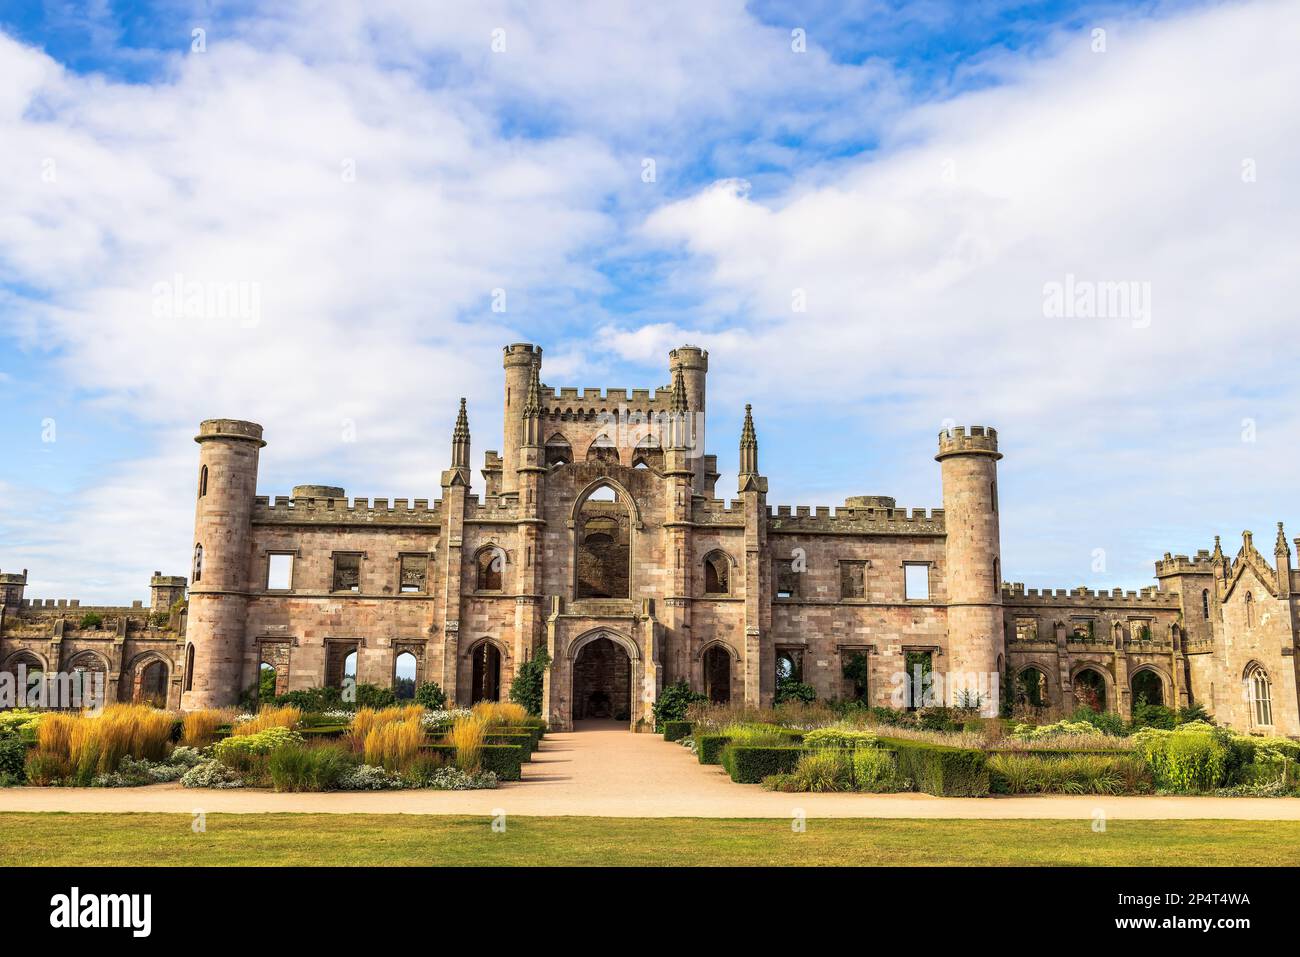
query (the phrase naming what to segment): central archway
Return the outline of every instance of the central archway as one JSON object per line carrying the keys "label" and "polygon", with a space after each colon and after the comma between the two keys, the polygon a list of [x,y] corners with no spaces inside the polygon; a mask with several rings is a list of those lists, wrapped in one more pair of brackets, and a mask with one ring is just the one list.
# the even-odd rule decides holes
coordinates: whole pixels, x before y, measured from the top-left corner
{"label": "central archway", "polygon": [[632,662],[626,650],[608,636],[600,635],[585,643],[577,652],[573,666],[572,717],[574,721],[600,720],[631,721],[633,674]]}

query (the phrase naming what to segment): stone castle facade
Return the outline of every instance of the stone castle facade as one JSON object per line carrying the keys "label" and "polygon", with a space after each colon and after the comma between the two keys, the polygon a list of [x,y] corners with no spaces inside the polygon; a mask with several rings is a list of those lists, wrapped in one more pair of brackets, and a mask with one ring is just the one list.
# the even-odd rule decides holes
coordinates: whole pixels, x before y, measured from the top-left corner
{"label": "stone castle facade", "polygon": [[[0,662],[54,669],[83,657],[108,671],[122,700],[162,687],[167,705],[189,708],[232,704],[273,670],[276,691],[355,681],[390,686],[402,667],[419,682],[437,681],[457,704],[505,696],[520,664],[545,650],[550,656],[543,710],[557,729],[586,718],[612,718],[644,728],[661,688],[680,679],[719,702],[770,705],[779,675],[800,678],[824,698],[858,697],[872,704],[973,703],[995,710],[1007,687],[1020,703],[1068,711],[1081,701],[1128,716],[1139,699],[1178,707],[1201,702],[1222,724],[1269,733],[1300,735],[1295,649],[1300,583],[1280,524],[1271,563],[1246,534],[1235,556],[1214,549],[1157,563],[1157,585],[1137,592],[1037,591],[1003,581],[1000,553],[997,432],[987,427],[954,428],[938,436],[943,509],[899,509],[891,497],[859,495],[838,508],[769,507],[750,409],[741,432],[738,496],[729,502],[716,498],[716,457],[706,452],[708,353],[687,345],[669,353],[670,384],[655,390],[554,389],[541,384],[542,348],[516,343],[505,348],[503,451],[485,453],[482,497],[471,493],[470,430],[463,400],[439,499],[349,499],[342,487],[305,485],[274,499],[256,494],[263,428],[250,422],[214,418],[200,424],[194,558],[185,613],[172,608],[186,580],[156,575],[152,609],[110,609],[112,632],[71,627],[72,607],[25,600],[19,576],[1,575]],[[167,666],[161,686],[139,674],[158,660]]]}

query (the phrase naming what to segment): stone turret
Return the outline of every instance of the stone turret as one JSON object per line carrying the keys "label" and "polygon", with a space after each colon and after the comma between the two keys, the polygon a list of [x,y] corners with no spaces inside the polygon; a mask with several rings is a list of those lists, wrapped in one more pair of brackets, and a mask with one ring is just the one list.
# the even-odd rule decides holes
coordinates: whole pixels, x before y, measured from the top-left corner
{"label": "stone turret", "polygon": [[518,488],[517,468],[520,462],[519,453],[524,441],[524,427],[523,412],[531,382],[536,371],[540,369],[543,348],[529,343],[514,343],[505,347],[503,361],[505,373],[504,429],[502,463],[501,490],[503,494],[514,494]]}
{"label": "stone turret", "polygon": [[162,575],[160,571],[154,571],[150,581],[151,598],[150,607],[151,613],[163,613],[168,612],[176,601],[184,598],[188,581],[185,576],[170,576]]}
{"label": "stone turret", "polygon": [[227,418],[202,421],[196,441],[200,446],[200,468],[191,575],[187,636],[193,653],[187,652],[187,670],[181,705],[187,709],[225,706],[237,703],[241,691],[251,536],[251,516],[255,498],[259,453],[264,444],[261,425]]}
{"label": "stone turret", "polygon": [[0,573],[0,607],[14,612],[21,606],[27,581],[27,571],[25,568],[21,574],[11,573]]}
{"label": "stone turret", "polygon": [[708,352],[696,346],[685,345],[672,350],[669,354],[669,369],[673,376],[674,390],[680,372],[681,388],[685,395],[685,407],[691,414],[686,418],[691,434],[687,447],[692,450],[692,457],[697,460],[693,469],[692,487],[696,494],[704,494],[708,483],[708,471],[699,460],[706,450],[706,383],[708,367]]}
{"label": "stone turret", "polygon": [[976,426],[941,431],[937,459],[941,467],[946,533],[945,552],[948,620],[947,693],[950,704],[960,702],[962,690],[979,691],[986,713],[995,713],[998,706],[999,659],[1003,651],[1004,638],[1001,590],[1000,536],[997,508],[997,461],[1001,458],[995,429]]}

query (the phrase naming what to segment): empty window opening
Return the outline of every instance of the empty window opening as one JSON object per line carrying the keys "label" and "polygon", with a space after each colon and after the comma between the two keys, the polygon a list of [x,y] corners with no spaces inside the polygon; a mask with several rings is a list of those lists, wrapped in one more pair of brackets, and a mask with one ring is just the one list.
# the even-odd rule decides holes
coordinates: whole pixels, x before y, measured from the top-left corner
{"label": "empty window opening", "polygon": [[334,558],[334,564],[332,584],[332,591],[338,592],[343,591],[360,592],[360,572],[362,555],[358,553],[335,553]]}
{"label": "empty window opening", "polygon": [[506,562],[506,554],[504,550],[496,546],[490,546],[478,552],[477,561],[477,571],[476,588],[480,591],[501,591],[503,587],[503,573]]}
{"label": "empty window opening", "polygon": [[628,507],[618,500],[613,489],[606,486],[597,490],[585,500],[579,511],[576,527],[577,549],[575,598],[630,598],[630,551],[631,519]]}
{"label": "empty window opening", "polygon": [[704,590],[706,594],[717,595],[724,595],[730,592],[730,560],[723,552],[713,552],[704,559]]}
{"label": "empty window opening", "polygon": [[393,690],[399,700],[414,699],[416,688],[417,664],[416,656],[408,651],[398,655],[395,661],[394,670]]}
{"label": "empty window opening", "polygon": [[400,557],[399,580],[399,593],[422,593],[426,590],[428,559],[426,555],[404,555]]}
{"label": "empty window opening", "polygon": [[866,597],[865,584],[865,576],[867,564],[865,561],[841,561],[840,566],[840,587],[842,599],[861,599]]}
{"label": "empty window opening", "polygon": [[904,563],[905,585],[905,600],[926,600],[930,599],[929,574],[929,564]]}
{"label": "empty window opening", "polygon": [[270,590],[287,590],[291,588],[293,561],[293,556],[289,554],[269,554],[268,559],[268,568],[266,588]]}

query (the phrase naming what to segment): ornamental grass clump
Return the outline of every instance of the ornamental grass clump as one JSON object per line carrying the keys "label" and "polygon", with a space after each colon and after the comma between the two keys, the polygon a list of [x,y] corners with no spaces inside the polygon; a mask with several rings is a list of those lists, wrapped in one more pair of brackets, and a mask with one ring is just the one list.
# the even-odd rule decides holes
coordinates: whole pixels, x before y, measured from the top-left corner
{"label": "ornamental grass clump", "polygon": [[842,751],[827,749],[820,749],[803,753],[791,775],[799,791],[818,792],[846,791],[853,789],[853,767],[849,755]]}
{"label": "ornamental grass clump", "polygon": [[446,738],[447,743],[455,748],[455,764],[461,770],[466,772],[480,770],[482,761],[482,752],[488,727],[487,719],[478,713],[468,717],[459,719],[453,725]]}
{"label": "ornamental grass clump", "polygon": [[858,748],[875,748],[879,742],[878,736],[869,731],[837,726],[809,730],[803,736],[803,745],[808,748],[831,748],[852,750]]}
{"label": "ornamental grass clump", "polygon": [[218,727],[232,723],[234,715],[232,709],[201,709],[185,713],[182,720],[182,729],[181,742],[188,747],[205,748],[214,742]]}
{"label": "ornamental grass clump", "polygon": [[230,735],[234,737],[256,734],[270,728],[280,727],[287,729],[296,729],[302,718],[302,710],[295,706],[268,706],[262,708],[255,716],[233,724]]}
{"label": "ornamental grass clump", "polygon": [[419,754],[425,739],[425,731],[418,715],[405,720],[385,722],[374,725],[367,734],[363,746],[364,763],[382,767],[391,772],[399,772],[405,770]]}
{"label": "ornamental grass clump", "polygon": [[517,726],[529,718],[528,710],[522,705],[511,702],[495,702],[483,701],[474,705],[472,709],[473,713],[480,718],[490,727]]}
{"label": "ornamental grass clump", "polygon": [[367,708],[359,708],[353,717],[345,739],[350,749],[358,753],[364,752],[371,733],[392,724],[421,723],[425,709],[420,705],[407,705],[379,709]]}
{"label": "ornamental grass clump", "polygon": [[1152,774],[1142,759],[1133,756],[1077,753],[1058,757],[1009,753],[990,755],[987,765],[995,792],[1012,794],[1101,794],[1112,795],[1149,792],[1152,788]]}
{"label": "ornamental grass clump", "polygon": [[155,761],[161,761],[170,750],[175,718],[171,713],[154,709],[146,705],[120,704],[107,707],[97,715],[48,714],[37,726],[35,772],[29,767],[29,778],[37,783],[54,783],[55,776],[73,785],[88,786],[96,775],[114,772],[125,757]]}
{"label": "ornamental grass clump", "polygon": [[267,768],[272,785],[277,792],[288,792],[327,791],[337,789],[342,781],[355,767],[354,760],[338,746],[332,744],[319,746],[288,745],[272,752],[267,759]]}

